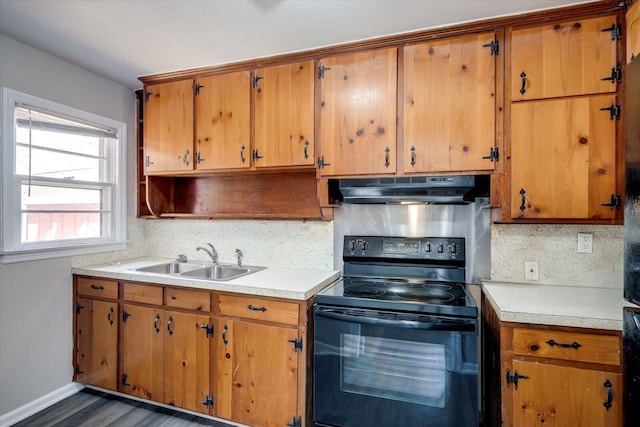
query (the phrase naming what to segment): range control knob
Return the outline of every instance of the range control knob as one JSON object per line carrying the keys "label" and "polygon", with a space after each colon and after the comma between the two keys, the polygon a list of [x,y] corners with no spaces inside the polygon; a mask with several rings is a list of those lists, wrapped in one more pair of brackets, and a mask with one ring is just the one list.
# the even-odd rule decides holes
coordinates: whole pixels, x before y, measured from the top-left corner
{"label": "range control knob", "polygon": [[347,246],[350,251],[355,251],[356,249],[356,241],[354,240],[350,240],[349,242],[348,240]]}
{"label": "range control knob", "polygon": [[455,255],[457,252],[458,251],[457,246],[456,244],[450,244],[449,247],[449,251],[450,253]]}
{"label": "range control knob", "polygon": [[368,245],[367,241],[363,240],[362,239],[359,243],[359,249],[362,251],[366,251],[368,247]]}
{"label": "range control knob", "polygon": [[443,253],[444,251],[444,244],[440,243],[436,245],[436,251],[439,253]]}
{"label": "range control knob", "polygon": [[423,247],[423,251],[427,253],[431,253],[433,250],[433,246],[430,242],[426,242]]}

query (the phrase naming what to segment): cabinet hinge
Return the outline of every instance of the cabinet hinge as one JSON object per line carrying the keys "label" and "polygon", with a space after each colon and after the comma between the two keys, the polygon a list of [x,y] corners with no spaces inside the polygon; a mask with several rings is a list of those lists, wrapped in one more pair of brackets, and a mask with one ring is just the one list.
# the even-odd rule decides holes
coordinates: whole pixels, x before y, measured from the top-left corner
{"label": "cabinet hinge", "polygon": [[495,159],[496,163],[499,159],[499,148],[497,147],[491,147],[490,150],[490,154],[487,156],[483,156],[482,159],[487,159],[491,161],[492,163]]}
{"label": "cabinet hinge", "polygon": [[125,387],[131,386],[131,384],[127,382],[127,374],[122,374],[121,379],[121,384],[124,388]]}
{"label": "cabinet hinge", "polygon": [[195,156],[194,160],[196,164],[200,164],[201,162],[207,160],[203,158],[202,159],[200,152],[196,152],[194,158]]}
{"label": "cabinet hinge", "polygon": [[324,78],[326,69],[327,70],[329,70],[332,68],[328,67],[323,66],[325,65],[320,65],[318,68],[318,78],[320,79]]}
{"label": "cabinet hinge", "polygon": [[611,40],[615,41],[616,40],[621,40],[622,32],[622,26],[619,24],[612,24],[611,27],[606,28],[601,30],[601,32],[611,32]]}
{"label": "cabinet hinge", "polygon": [[263,158],[265,156],[260,156],[258,150],[259,149],[255,149],[254,151],[253,149],[252,156],[253,160],[256,161]]}
{"label": "cabinet hinge", "polygon": [[200,402],[203,405],[207,407],[211,407],[214,406],[214,400],[213,396],[207,395],[206,394],[205,400]]}
{"label": "cabinet hinge", "polygon": [[79,303],[76,303],[76,313],[77,315],[80,314],[80,310],[86,308]]}
{"label": "cabinet hinge", "polygon": [[84,373],[84,372],[80,370],[80,366],[77,362],[74,370],[76,375],[79,375]]}
{"label": "cabinet hinge", "polygon": [[612,104],[611,106],[607,107],[600,108],[600,111],[609,111],[610,113],[610,120],[615,120],[613,119],[619,120],[621,115],[621,105],[619,104]]}
{"label": "cabinet hinge", "polygon": [[293,416],[292,418],[292,422],[290,423],[286,423],[286,426],[291,427],[301,427],[301,416]]}
{"label": "cabinet hinge", "polygon": [[200,91],[200,89],[204,87],[204,85],[198,84],[197,83],[194,87],[194,93],[196,96],[199,95]]}
{"label": "cabinet hinge", "polygon": [[494,40],[489,43],[482,45],[482,47],[489,47],[490,49],[490,53],[493,57],[494,53],[497,56],[499,53],[499,42],[498,40]]}
{"label": "cabinet hinge", "polygon": [[321,169],[327,166],[330,166],[330,163],[325,163],[324,156],[320,156],[319,158],[318,156],[318,167]]}
{"label": "cabinet hinge", "polygon": [[621,196],[622,195],[618,194],[617,195],[612,193],[610,196],[610,200],[609,203],[601,203],[600,206],[607,207],[608,207],[612,210],[620,210],[621,208]]}
{"label": "cabinet hinge", "polygon": [[206,337],[213,337],[214,335],[214,327],[212,324],[211,326],[207,324],[203,324],[200,326],[201,328],[206,330]]}
{"label": "cabinet hinge", "polygon": [[147,91],[145,93],[145,102],[148,102],[150,98],[150,96],[154,93]]}
{"label": "cabinet hinge", "polygon": [[256,75],[254,75],[252,79],[252,87],[254,88],[258,88],[259,86],[259,80],[263,79],[264,77]]}
{"label": "cabinet hinge", "polygon": [[154,162],[150,161],[150,156],[147,155],[145,159],[145,166],[148,167],[149,167],[149,166],[154,164]]}
{"label": "cabinet hinge", "polygon": [[123,309],[122,316],[122,320],[125,324],[127,321],[127,320],[131,315],[131,314],[127,312],[127,311]]}
{"label": "cabinet hinge", "polygon": [[615,67],[611,67],[611,74],[610,76],[601,78],[601,81],[611,81],[612,84],[616,82],[621,83],[622,81],[622,68],[619,66]]}
{"label": "cabinet hinge", "polygon": [[506,379],[507,387],[510,387],[511,384],[515,385],[513,386],[516,391],[518,387],[518,383],[519,379],[529,379],[529,376],[519,375],[517,371],[514,371],[513,375],[512,376],[509,369],[507,369],[506,372]]}
{"label": "cabinet hinge", "polygon": [[287,341],[294,344],[294,350],[295,352],[302,351],[303,347],[303,338],[295,338],[297,339],[292,339]]}

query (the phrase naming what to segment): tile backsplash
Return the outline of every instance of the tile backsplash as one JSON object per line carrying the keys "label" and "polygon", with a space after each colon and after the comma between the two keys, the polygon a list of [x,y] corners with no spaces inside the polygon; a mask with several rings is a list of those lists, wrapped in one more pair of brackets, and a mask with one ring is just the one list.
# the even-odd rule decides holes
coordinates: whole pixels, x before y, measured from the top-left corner
{"label": "tile backsplash", "polygon": [[[492,255],[491,280],[557,285],[616,288],[621,288],[623,279],[623,227],[608,225],[565,225],[493,224],[491,228],[491,247]],[[593,254],[577,253],[577,232],[593,233]],[[524,261],[538,261],[539,281],[529,281],[524,279]]]}

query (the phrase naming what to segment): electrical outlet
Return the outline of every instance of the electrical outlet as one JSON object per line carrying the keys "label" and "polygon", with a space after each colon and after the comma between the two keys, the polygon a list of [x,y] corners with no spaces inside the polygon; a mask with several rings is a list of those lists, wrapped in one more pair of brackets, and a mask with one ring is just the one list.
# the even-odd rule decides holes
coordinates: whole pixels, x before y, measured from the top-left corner
{"label": "electrical outlet", "polygon": [[533,280],[535,281],[539,280],[538,262],[536,261],[526,261],[524,262],[525,270],[525,279],[528,280]]}
{"label": "electrical outlet", "polygon": [[577,244],[577,253],[593,253],[593,233],[578,233]]}

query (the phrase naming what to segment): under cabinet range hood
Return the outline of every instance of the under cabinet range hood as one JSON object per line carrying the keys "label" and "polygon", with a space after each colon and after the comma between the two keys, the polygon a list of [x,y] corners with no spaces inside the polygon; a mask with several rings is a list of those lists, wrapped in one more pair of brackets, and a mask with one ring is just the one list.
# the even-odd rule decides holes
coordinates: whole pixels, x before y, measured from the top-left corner
{"label": "under cabinet range hood", "polygon": [[476,180],[484,178],[471,175],[464,176],[432,176],[343,179],[339,179],[339,188],[343,198],[343,203],[360,204],[373,204],[396,203],[461,204],[473,202],[476,195]]}

